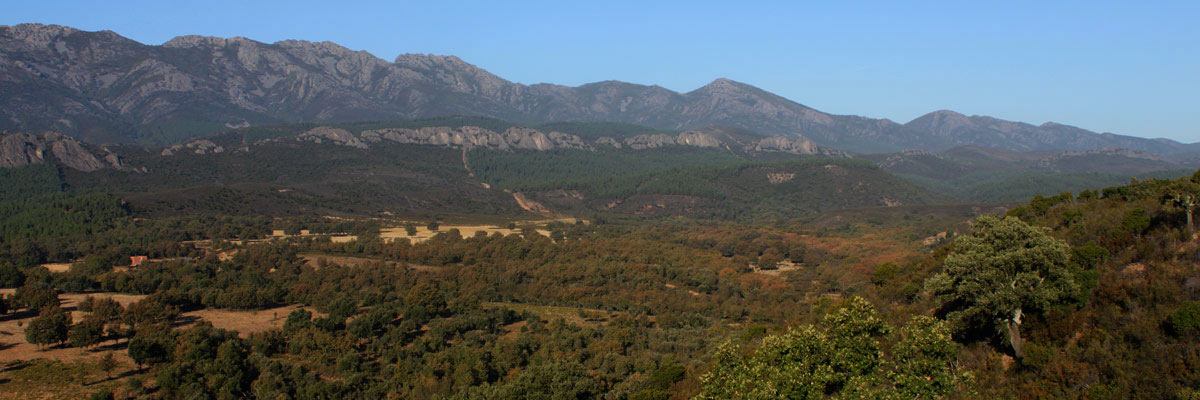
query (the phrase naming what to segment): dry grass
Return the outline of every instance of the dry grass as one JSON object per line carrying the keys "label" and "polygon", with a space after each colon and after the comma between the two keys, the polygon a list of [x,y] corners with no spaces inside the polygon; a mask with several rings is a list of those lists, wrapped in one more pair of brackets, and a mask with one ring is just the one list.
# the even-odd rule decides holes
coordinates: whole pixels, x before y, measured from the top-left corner
{"label": "dry grass", "polygon": [[29,361],[15,361],[3,363],[0,367],[0,399],[77,399],[86,398],[92,393],[107,389],[115,393],[117,398],[125,398],[127,385],[124,380],[136,375],[144,375],[145,371],[137,371],[132,363],[125,361],[120,362],[110,375],[102,370],[96,360],[61,361],[46,359]]}
{"label": "dry grass", "polygon": [[53,273],[64,273],[69,272],[72,263],[50,263],[46,264],[42,264],[41,267],[45,268]]}
{"label": "dry grass", "polygon": [[186,328],[202,320],[210,322],[216,328],[237,331],[240,337],[246,338],[252,333],[261,332],[282,327],[287,317],[292,311],[303,308],[313,313],[314,317],[325,315],[309,307],[304,307],[296,305],[285,306],[262,310],[239,311],[211,309],[205,309],[187,312],[182,315],[182,319],[187,322],[179,327]]}

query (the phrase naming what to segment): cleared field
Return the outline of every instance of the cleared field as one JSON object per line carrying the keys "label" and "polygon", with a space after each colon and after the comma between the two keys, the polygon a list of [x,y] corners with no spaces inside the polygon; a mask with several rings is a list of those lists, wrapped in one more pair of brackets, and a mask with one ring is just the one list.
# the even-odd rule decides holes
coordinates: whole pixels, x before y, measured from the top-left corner
{"label": "cleared field", "polygon": [[44,268],[53,273],[64,273],[69,272],[72,263],[50,263],[46,264],[42,264],[41,267]]}

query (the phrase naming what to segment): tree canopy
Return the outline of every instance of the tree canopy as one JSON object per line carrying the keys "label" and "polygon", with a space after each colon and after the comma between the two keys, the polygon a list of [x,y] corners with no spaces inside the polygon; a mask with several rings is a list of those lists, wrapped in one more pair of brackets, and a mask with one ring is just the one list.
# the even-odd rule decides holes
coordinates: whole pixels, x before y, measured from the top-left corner
{"label": "tree canopy", "polygon": [[926,280],[926,288],[940,305],[939,312],[961,333],[982,329],[1008,335],[1010,345],[1018,359],[1022,354],[1022,345],[1019,329],[1025,312],[1045,309],[1060,301],[1071,297],[1078,289],[1068,269],[1069,247],[1066,243],[1050,236],[1045,229],[1031,226],[1015,217],[997,217],[984,215],[976,221],[971,233],[956,240],[951,253],[945,258],[943,271]]}

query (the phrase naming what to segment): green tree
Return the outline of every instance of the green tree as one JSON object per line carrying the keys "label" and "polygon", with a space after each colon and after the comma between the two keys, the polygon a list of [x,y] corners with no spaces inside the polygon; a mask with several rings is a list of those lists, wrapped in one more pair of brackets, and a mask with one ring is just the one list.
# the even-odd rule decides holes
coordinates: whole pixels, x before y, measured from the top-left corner
{"label": "green tree", "polygon": [[10,262],[6,260],[0,261],[0,287],[9,288],[21,287],[24,284],[26,277],[22,271]]}
{"label": "green tree", "polygon": [[164,322],[170,322],[179,316],[179,310],[173,306],[168,305],[154,299],[149,298],[130,304],[122,314],[123,321],[128,325],[136,329],[140,326],[147,324],[152,324]]}
{"label": "green tree", "polygon": [[103,340],[104,322],[93,317],[89,317],[80,323],[71,327],[68,336],[69,343],[74,347],[85,348],[99,343]]}
{"label": "green tree", "polygon": [[890,355],[882,352],[881,339],[891,330],[869,303],[856,296],[845,306],[825,316],[823,323],[825,328],[809,325],[791,328],[786,333],[766,336],[756,350],[747,356],[736,346],[728,342],[719,346],[709,371],[700,377],[701,391],[694,399],[810,399],[834,397],[839,398],[885,399],[941,398],[952,393],[967,376],[956,369],[954,363],[959,347],[952,339],[945,323],[930,317],[918,317],[901,328]]}
{"label": "green tree", "polygon": [[1020,329],[1025,313],[1044,309],[1074,295],[1077,286],[1067,267],[1069,258],[1069,248],[1067,244],[1050,236],[1045,229],[1031,226],[1015,217],[982,216],[976,222],[970,235],[965,235],[954,242],[952,252],[945,257],[943,271],[926,280],[925,286],[939,304],[939,312],[960,332],[983,330],[1006,336],[1016,358],[1023,357]]}
{"label": "green tree", "polygon": [[52,307],[57,307],[59,304],[59,298],[56,290],[45,283],[38,282],[34,282],[25,285],[17,289],[14,296],[18,303],[30,310],[40,310]]}
{"label": "green tree", "polygon": [[71,315],[60,308],[56,307],[49,307],[43,309],[40,315],[32,320],[28,325],[25,332],[27,341],[40,347],[52,344],[65,342],[68,338],[68,334],[71,320]]}
{"label": "green tree", "polygon": [[1185,216],[1185,231],[1189,234],[1193,233],[1194,223],[1194,213],[1197,203],[1200,202],[1200,184],[1189,180],[1174,180],[1164,188],[1162,197],[1160,199],[1166,212],[1182,212]]}
{"label": "green tree", "polygon": [[959,351],[959,345],[952,340],[950,328],[945,322],[926,316],[917,316],[900,330],[901,340],[893,346],[895,366],[889,374],[889,379],[894,385],[901,398],[912,399],[920,399],[933,398],[949,392],[967,377],[952,368]]}
{"label": "green tree", "polygon": [[107,378],[111,379],[112,373],[119,365],[119,361],[115,357],[114,353],[110,351],[110,352],[105,353],[105,355],[101,357],[98,364],[99,368],[106,373]]}
{"label": "green tree", "polygon": [[171,351],[174,347],[172,341],[171,335],[166,327],[153,327],[150,329],[144,329],[138,332],[134,337],[129,340],[128,347],[128,356],[138,365],[139,369],[144,365],[161,363],[169,360]]}
{"label": "green tree", "polygon": [[415,225],[411,223],[405,224],[404,228],[407,235],[408,236],[415,236],[417,233],[417,229]]}
{"label": "green tree", "polygon": [[432,221],[427,224],[426,228],[430,231],[437,231],[439,228],[439,223],[436,221]]}
{"label": "green tree", "polygon": [[710,371],[700,377],[701,392],[695,399],[776,399],[781,398],[802,399],[823,398],[830,394],[837,394],[845,388],[857,389],[875,386],[881,358],[879,338],[889,330],[870,304],[862,298],[854,297],[849,305],[827,315],[824,321],[828,329],[807,325],[789,329],[786,333],[767,336],[752,355],[743,357],[739,348],[727,342],[718,348]]}
{"label": "green tree", "polygon": [[124,308],[116,301],[109,297],[93,300],[91,307],[91,315],[105,322],[109,322],[117,320],[124,313]]}
{"label": "green tree", "polygon": [[1169,315],[1167,322],[1171,332],[1178,336],[1190,336],[1200,333],[1200,302],[1184,302],[1176,311]]}

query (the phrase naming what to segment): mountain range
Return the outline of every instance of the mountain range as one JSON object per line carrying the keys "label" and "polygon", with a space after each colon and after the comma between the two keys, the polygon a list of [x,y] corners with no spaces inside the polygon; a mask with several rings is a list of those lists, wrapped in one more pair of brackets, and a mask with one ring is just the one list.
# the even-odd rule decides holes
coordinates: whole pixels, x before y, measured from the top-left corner
{"label": "mountain range", "polygon": [[882,119],[825,113],[752,86],[723,78],[684,94],[663,88],[608,80],[576,87],[547,84],[525,85],[508,81],[453,56],[402,54],[391,63],[362,51],[353,51],[334,43],[287,40],[269,44],[242,38],[180,36],[158,46],[141,44],[110,31],[89,32],[55,25],[22,24],[0,28],[0,130],[28,132],[59,131],[92,143],[132,143],[169,145],[230,128],[302,122],[326,123],[423,118],[454,115],[491,117],[524,124],[564,121],[599,121],[633,123],[654,128],[680,131],[718,126],[749,130],[767,136],[809,139],[821,146],[861,153],[880,153],[911,149],[941,151],[965,144],[1021,151],[1052,150],[1088,150],[1117,147],[1164,155],[1196,151],[1200,145],[1095,132],[1056,123],[1036,125],[938,110],[904,124]]}

